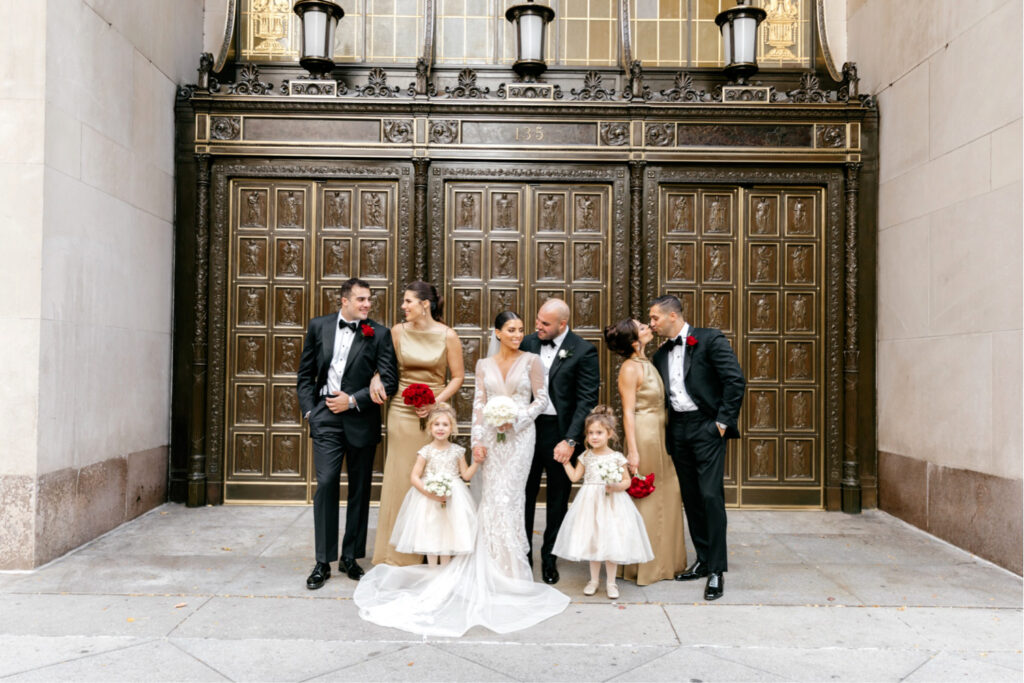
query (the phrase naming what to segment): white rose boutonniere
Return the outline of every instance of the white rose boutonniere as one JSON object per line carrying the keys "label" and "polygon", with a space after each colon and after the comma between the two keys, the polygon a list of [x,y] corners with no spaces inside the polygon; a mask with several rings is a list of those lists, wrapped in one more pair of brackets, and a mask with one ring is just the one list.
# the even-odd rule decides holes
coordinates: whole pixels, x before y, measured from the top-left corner
{"label": "white rose boutonniere", "polygon": [[559,359],[564,360],[572,356],[572,350],[561,349],[558,354]]}

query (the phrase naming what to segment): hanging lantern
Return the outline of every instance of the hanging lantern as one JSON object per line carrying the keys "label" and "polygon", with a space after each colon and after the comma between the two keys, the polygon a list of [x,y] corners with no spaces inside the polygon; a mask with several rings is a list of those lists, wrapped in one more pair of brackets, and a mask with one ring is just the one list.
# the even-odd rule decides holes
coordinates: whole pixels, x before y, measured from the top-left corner
{"label": "hanging lantern", "polygon": [[529,82],[535,81],[547,68],[544,55],[546,26],[554,19],[555,13],[552,8],[542,5],[535,5],[531,0],[524,4],[512,6],[506,12],[506,19],[515,26],[517,53],[517,59],[512,68],[520,77]]}
{"label": "hanging lantern", "polygon": [[747,5],[745,0],[737,0],[738,6],[723,11],[716,16],[715,21],[721,30],[725,64],[724,71],[731,81],[746,85],[747,79],[759,70],[756,59],[757,27],[766,17],[767,13],[763,9]]}
{"label": "hanging lantern", "polygon": [[315,78],[320,78],[334,68],[333,55],[334,37],[338,22],[344,15],[344,11],[334,0],[298,0],[292,9],[301,20],[301,37],[300,64]]}

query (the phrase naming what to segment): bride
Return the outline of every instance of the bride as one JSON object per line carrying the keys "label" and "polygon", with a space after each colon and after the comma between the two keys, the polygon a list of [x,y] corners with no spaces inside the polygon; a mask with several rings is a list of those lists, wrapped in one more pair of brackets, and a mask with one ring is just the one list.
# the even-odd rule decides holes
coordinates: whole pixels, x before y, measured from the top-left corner
{"label": "bride", "polygon": [[[482,489],[478,511],[478,531],[474,552],[456,557],[442,568],[424,565],[400,567],[378,564],[360,580],[353,597],[363,619],[382,625],[433,636],[460,636],[476,624],[501,634],[530,627],[565,610],[570,598],[551,587],[534,581],[526,558],[528,543],[524,533],[525,487],[533,453],[535,438],[534,420],[544,409],[548,401],[544,383],[544,370],[538,356],[518,350],[524,335],[523,321],[516,313],[506,310],[494,320],[498,351],[476,364],[472,437],[473,457],[481,463]],[[517,421],[496,428],[486,425],[482,414],[489,398],[500,395],[511,397],[519,409]],[[498,430],[506,435],[502,441],[496,438]]]}

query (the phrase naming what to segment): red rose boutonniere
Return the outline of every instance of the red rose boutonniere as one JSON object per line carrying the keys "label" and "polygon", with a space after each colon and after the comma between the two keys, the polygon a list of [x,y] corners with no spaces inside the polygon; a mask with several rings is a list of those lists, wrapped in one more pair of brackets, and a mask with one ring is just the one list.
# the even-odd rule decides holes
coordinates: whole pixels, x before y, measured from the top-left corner
{"label": "red rose boutonniere", "polygon": [[693,347],[697,345],[698,341],[695,336],[689,334],[686,338],[686,345],[689,347]]}
{"label": "red rose boutonniere", "polygon": [[374,338],[375,334],[373,327],[369,324],[363,323],[360,328],[363,337],[370,338]]}

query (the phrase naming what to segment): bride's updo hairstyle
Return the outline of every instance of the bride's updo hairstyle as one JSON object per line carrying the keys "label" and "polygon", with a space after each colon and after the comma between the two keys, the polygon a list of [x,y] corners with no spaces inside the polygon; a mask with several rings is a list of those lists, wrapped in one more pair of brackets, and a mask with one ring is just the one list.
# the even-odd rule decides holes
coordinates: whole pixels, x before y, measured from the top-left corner
{"label": "bride's updo hairstyle", "polygon": [[455,411],[448,403],[442,402],[438,402],[432,406],[426,418],[425,427],[428,432],[431,428],[434,421],[436,421],[439,417],[444,416],[448,417],[452,428],[452,432],[450,436],[454,436],[457,428],[457,417]]}
{"label": "bride's updo hairstyle", "polygon": [[609,440],[610,444],[618,444],[617,425],[618,420],[613,410],[610,406],[601,404],[596,406],[589,414],[585,420],[584,431],[585,436],[590,426],[596,422],[602,424],[610,435]]}
{"label": "bride's updo hairstyle", "polygon": [[604,338],[609,349],[625,358],[629,358],[635,351],[633,344],[639,340],[639,327],[634,320],[628,318],[608,326],[604,330]]}
{"label": "bride's updo hairstyle", "polygon": [[405,291],[412,292],[421,301],[427,301],[430,305],[430,313],[433,320],[441,322],[443,313],[443,298],[439,296],[434,285],[423,281],[416,281],[408,284],[405,288]]}
{"label": "bride's updo hairstyle", "polygon": [[506,323],[512,320],[522,320],[522,318],[516,313],[510,310],[499,313],[496,317],[494,323],[494,330],[501,330]]}

